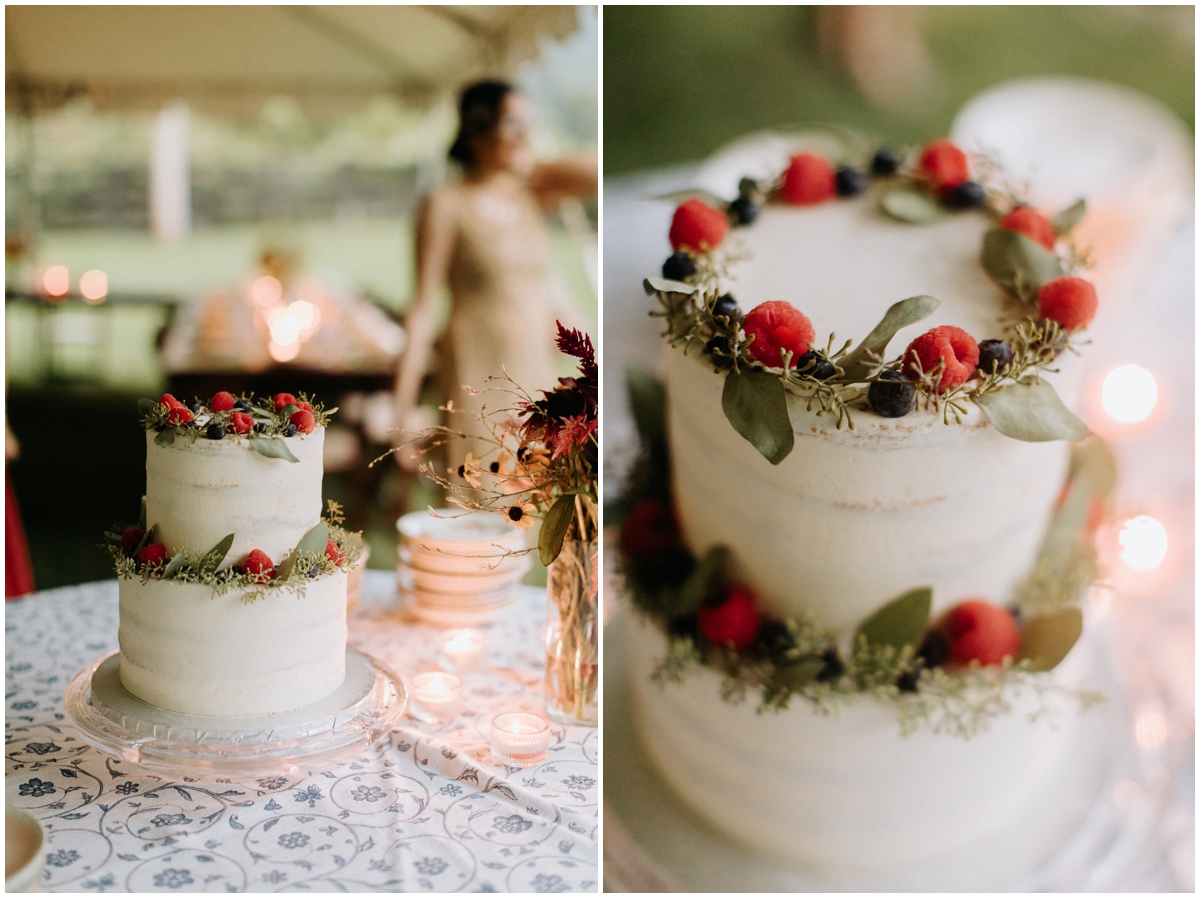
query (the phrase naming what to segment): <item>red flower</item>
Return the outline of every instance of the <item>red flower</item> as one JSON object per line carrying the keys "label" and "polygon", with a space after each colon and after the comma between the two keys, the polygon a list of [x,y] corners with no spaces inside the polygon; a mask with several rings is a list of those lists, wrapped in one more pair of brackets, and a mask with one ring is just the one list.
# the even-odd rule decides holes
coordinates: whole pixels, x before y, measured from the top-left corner
{"label": "red flower", "polygon": [[754,594],[746,587],[736,586],[729,589],[724,602],[715,608],[701,608],[697,613],[700,631],[708,641],[716,645],[726,646],[742,652],[754,642],[760,626],[761,619]]}
{"label": "red flower", "polygon": [[278,393],[273,398],[276,413],[289,404],[295,404],[296,402],[295,396],[289,393]]}
{"label": "red flower", "polygon": [[188,409],[182,405],[171,406],[168,415],[168,421],[174,425],[179,425],[194,421],[194,414]]}
{"label": "red flower", "polygon": [[1098,300],[1094,286],[1089,282],[1077,277],[1064,277],[1053,280],[1042,286],[1038,294],[1038,307],[1043,318],[1053,320],[1069,331],[1087,327],[1093,319],[1098,307]]}
{"label": "red flower", "polygon": [[917,169],[931,181],[934,187],[940,191],[948,190],[970,179],[968,158],[964,152],[948,140],[934,140],[926,146],[919,159]]}
{"label": "red flower", "polygon": [[1000,220],[999,227],[1017,232],[1039,244],[1049,251],[1054,249],[1056,238],[1053,227],[1049,220],[1035,210],[1027,206],[1016,206]]}
{"label": "red flower", "polygon": [[784,175],[780,190],[783,201],[795,205],[815,205],[830,199],[836,194],[836,176],[834,170],[825,159],[813,153],[801,153],[791,158],[789,166]]}
{"label": "red flower", "polygon": [[233,413],[230,418],[230,426],[235,433],[244,434],[251,432],[254,426],[253,418],[249,414],[239,411]]}
{"label": "red flower", "polygon": [[743,327],[746,333],[754,337],[748,348],[749,353],[757,360],[770,367],[782,367],[781,351],[790,350],[793,354],[789,367],[794,367],[797,361],[808,349],[815,336],[815,330],[809,318],[785,301],[769,301],[754,308],[745,317]]}
{"label": "red flower", "polygon": [[247,575],[260,582],[266,582],[275,578],[276,574],[275,568],[269,556],[261,550],[255,549],[250,552],[244,565],[244,570]]}
{"label": "red flower", "polygon": [[214,395],[210,401],[209,406],[213,412],[221,412],[228,411],[234,408],[235,399],[231,393],[225,391],[221,391]]}
{"label": "red flower", "polygon": [[561,425],[547,434],[547,447],[552,449],[552,460],[583,448],[597,431],[598,423],[596,419],[589,419],[581,415],[570,417],[562,421]]}
{"label": "red flower", "polygon": [[1012,615],[1006,610],[981,600],[969,600],[958,605],[949,611],[945,620],[945,627],[951,658],[954,662],[965,665],[974,660],[985,666],[1001,664],[1005,656],[1016,658],[1020,644],[1020,635]]}
{"label": "red flower", "polygon": [[146,546],[139,551],[137,557],[140,564],[146,567],[155,567],[166,562],[168,556],[165,546],[159,543],[153,543]]}
{"label": "red flower", "polygon": [[122,534],[120,544],[123,551],[128,552],[136,548],[140,542],[144,534],[141,528],[134,526],[126,529]]}
{"label": "red flower", "polygon": [[327,543],[325,554],[335,565],[341,565],[345,560],[345,556],[340,550],[336,542],[331,538]]}
{"label": "red flower", "polygon": [[670,242],[675,250],[687,249],[699,253],[705,253],[718,248],[725,236],[728,228],[728,220],[725,214],[697,199],[689,199],[679,206],[674,214],[669,234]]}
{"label": "red flower", "polygon": [[305,409],[301,409],[291,414],[289,419],[292,424],[296,426],[297,430],[302,433],[311,433],[315,427],[315,423],[313,415],[311,411]]}
{"label": "red flower", "polygon": [[940,326],[921,335],[911,342],[903,355],[905,368],[912,373],[917,374],[917,366],[913,358],[914,354],[919,359],[921,370],[927,374],[942,360],[944,365],[938,385],[939,392],[947,392],[964,383],[974,372],[979,359],[979,350],[976,341],[962,329],[952,326]]}
{"label": "red flower", "polygon": [[681,543],[679,524],[673,507],[657,498],[649,498],[641,501],[632,509],[620,527],[620,544],[625,557],[635,562],[652,560],[664,554]]}

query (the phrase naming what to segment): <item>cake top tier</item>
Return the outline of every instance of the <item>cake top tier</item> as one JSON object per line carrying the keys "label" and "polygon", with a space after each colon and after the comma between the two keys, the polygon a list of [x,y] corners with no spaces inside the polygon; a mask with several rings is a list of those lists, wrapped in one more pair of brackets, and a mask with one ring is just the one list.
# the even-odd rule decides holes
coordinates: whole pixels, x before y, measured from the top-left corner
{"label": "cake top tier", "polygon": [[326,426],[330,417],[338,409],[326,410],[321,403],[312,401],[304,394],[279,393],[271,397],[237,396],[222,390],[207,400],[194,399],[186,404],[167,392],[157,402],[148,399],[138,400],[143,428],[156,433],[155,442],[160,446],[170,446],[177,436],[202,437],[211,441],[245,438],[255,450],[266,456],[296,462],[280,439],[309,434]]}

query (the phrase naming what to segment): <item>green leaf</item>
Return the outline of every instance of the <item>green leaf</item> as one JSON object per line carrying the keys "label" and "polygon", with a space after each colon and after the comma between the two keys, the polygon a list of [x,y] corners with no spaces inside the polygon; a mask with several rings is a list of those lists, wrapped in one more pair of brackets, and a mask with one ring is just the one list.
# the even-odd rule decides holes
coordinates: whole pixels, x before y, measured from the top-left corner
{"label": "green leaf", "polygon": [[1073,205],[1061,211],[1051,219],[1051,225],[1056,235],[1061,236],[1067,234],[1080,224],[1086,214],[1087,209],[1085,200],[1081,199]]}
{"label": "green leaf", "polygon": [[785,388],[777,376],[761,370],[745,369],[740,372],[731,371],[725,381],[722,397],[722,408],[727,418],[736,431],[749,442],[772,464],[779,464],[793,449],[795,436],[788,413]]}
{"label": "green leaf", "polygon": [[932,296],[920,295],[905,299],[893,304],[880,322],[855,349],[838,361],[838,365],[844,369],[846,381],[852,383],[863,380],[878,363],[873,360],[873,355],[882,358],[890,341],[899,330],[929,317],[941,304]]}
{"label": "green leaf", "polygon": [[135,557],[142,549],[156,541],[158,528],[157,524],[144,531],[143,536],[136,547],[133,553]]}
{"label": "green leaf", "polygon": [[328,525],[323,520],[307,532],[296,546],[296,553],[309,552],[320,555],[324,553],[331,535]]}
{"label": "green leaf", "polygon": [[145,398],[139,398],[137,401],[137,408],[139,416],[143,416],[154,411],[159,404],[156,400]]}
{"label": "green leaf", "polygon": [[158,433],[154,440],[155,444],[161,447],[166,447],[172,445],[174,441],[176,433],[174,428],[169,428]]}
{"label": "green leaf", "polygon": [[300,407],[289,402],[276,413],[285,419],[289,419],[291,415],[300,410]]}
{"label": "green leaf", "polygon": [[653,197],[652,200],[682,203],[690,199],[699,199],[707,204],[723,211],[728,207],[729,203],[706,189],[699,188],[676,191]]}
{"label": "green leaf", "polygon": [[1093,437],[1083,441],[1072,448],[1071,456],[1070,479],[1085,481],[1093,496],[1100,499],[1108,498],[1117,485],[1117,468],[1116,461],[1109,443],[1099,438]]}
{"label": "green leaf", "polygon": [[165,567],[162,575],[164,579],[171,579],[181,570],[184,565],[184,553],[181,550],[172,557]]}
{"label": "green leaf", "polygon": [[934,223],[946,217],[947,213],[930,194],[910,188],[896,188],[883,194],[880,200],[880,207],[890,216],[904,222],[921,225]]}
{"label": "green leaf", "polygon": [[234,534],[230,532],[202,557],[199,567],[202,572],[212,572],[217,570],[231,548],[235,538]]}
{"label": "green leaf", "polygon": [[772,692],[777,694],[781,692],[798,692],[816,679],[825,662],[819,658],[806,658],[791,664],[777,666],[770,680],[769,688]]}
{"label": "green leaf", "polygon": [[1021,644],[1017,660],[1030,660],[1035,671],[1050,671],[1063,660],[1077,641],[1082,631],[1082,614],[1078,608],[1068,607],[1032,618],[1025,623],[1021,637]]}
{"label": "green leaf", "polygon": [[981,264],[996,284],[1021,300],[1028,300],[1042,285],[1063,275],[1063,269],[1056,255],[1023,235],[1005,228],[997,228],[986,232],[982,243]]}
{"label": "green leaf", "polygon": [[856,636],[864,636],[870,646],[891,646],[898,649],[908,646],[917,647],[920,643],[928,622],[931,607],[932,591],[931,587],[920,587],[907,592],[877,610],[859,626]]}
{"label": "green leaf", "polygon": [[674,595],[673,600],[664,610],[669,619],[674,620],[694,613],[703,605],[715,586],[719,586],[719,580],[727,562],[729,551],[726,546],[715,546],[709,550],[699,562],[689,577]]}
{"label": "green leaf", "polygon": [[575,497],[563,495],[559,497],[548,511],[542,525],[538,540],[539,557],[543,565],[547,566],[559,556],[574,514]]}
{"label": "green leaf", "polygon": [[144,494],[141,498],[139,518],[139,528],[145,532],[147,520],[146,505],[146,498]]}
{"label": "green leaf", "polygon": [[267,457],[284,459],[291,462],[298,462],[297,458],[292,453],[282,438],[271,437],[251,436],[250,441],[252,447],[262,455]]}
{"label": "green leaf", "polygon": [[1047,381],[1027,378],[1018,383],[1009,385],[1000,390],[976,396],[974,400],[984,411],[997,430],[1004,435],[1027,442],[1038,442],[1058,440],[1078,441],[1089,435],[1088,427],[1064,405],[1053,388]]}
{"label": "green leaf", "polygon": [[644,289],[647,294],[661,293],[691,295],[696,293],[701,289],[699,285],[691,285],[684,282],[661,278],[646,278],[643,283]]}
{"label": "green leaf", "polygon": [[666,415],[666,391],[665,384],[653,375],[642,369],[631,368],[626,370],[626,384],[631,410],[637,430],[643,442],[652,453],[665,452],[666,444],[665,419]]}

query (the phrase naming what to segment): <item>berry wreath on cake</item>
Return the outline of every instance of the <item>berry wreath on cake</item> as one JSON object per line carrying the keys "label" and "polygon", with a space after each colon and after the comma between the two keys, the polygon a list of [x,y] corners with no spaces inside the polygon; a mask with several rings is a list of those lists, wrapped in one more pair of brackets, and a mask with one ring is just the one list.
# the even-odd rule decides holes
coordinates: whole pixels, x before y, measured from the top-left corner
{"label": "berry wreath on cake", "polygon": [[340,508],[332,502],[322,518],[323,436],[331,411],[292,393],[258,398],[219,392],[206,402],[182,403],[171,395],[138,402],[147,441],[147,490],[138,524],[105,533],[120,582],[120,680],[128,693],[152,706],[184,714],[223,717],[257,716],[301,708],[333,694],[345,680],[347,573],[362,554],[361,536],[343,530]]}
{"label": "berry wreath on cake", "polygon": [[[1051,217],[1029,206],[993,164],[941,139],[908,154],[868,150],[850,140],[836,165],[816,152],[799,152],[766,177],[744,178],[731,203],[700,190],[681,193],[669,234],[674,252],[644,287],[660,301],[668,352],[666,384],[633,377],[630,394],[644,449],[622,499],[621,570],[641,618],[631,643],[637,728],[653,763],[678,794],[703,816],[742,841],[805,864],[852,869],[912,863],[985,840],[1002,825],[1038,832],[1042,846],[1014,849],[1011,868],[1027,870],[1079,822],[1073,810],[1027,827],[1040,806],[1033,795],[1070,764],[1082,709],[1098,701],[1079,601],[1096,572],[1091,538],[1114,479],[1111,456],[1059,397],[1073,394],[1073,358],[1099,305],[1073,232],[1086,213],[1083,200]],[[763,783],[747,792],[717,761],[746,756]],[[895,334],[928,318],[934,325],[888,354]],[[972,810],[987,821],[965,821],[953,795],[973,788]],[[925,824],[911,823],[912,800],[927,803]],[[834,325],[858,337],[839,342]]]}

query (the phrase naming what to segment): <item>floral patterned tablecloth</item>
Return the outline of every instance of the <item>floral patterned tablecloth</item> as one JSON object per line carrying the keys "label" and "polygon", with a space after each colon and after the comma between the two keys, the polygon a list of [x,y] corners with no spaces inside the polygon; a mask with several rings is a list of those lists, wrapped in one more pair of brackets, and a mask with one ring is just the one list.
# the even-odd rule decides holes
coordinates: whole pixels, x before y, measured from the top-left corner
{"label": "floral patterned tablecloth", "polygon": [[[465,690],[456,718],[442,724],[419,723],[407,714],[383,744],[347,764],[302,778],[275,776],[210,780],[160,775],[108,757],[85,745],[62,714],[62,694],[70,678],[87,663],[117,648],[118,600],[116,580],[42,592],[6,605],[6,801],[38,816],[49,834],[42,890],[78,892],[129,891],[596,891],[599,792],[596,730],[555,726],[548,761],[527,770],[501,767],[488,752],[488,726],[495,713],[512,708],[540,709],[545,591],[525,587],[513,612],[488,629],[489,642],[478,667],[464,674]],[[350,619],[350,644],[380,659],[404,678],[437,666],[442,631],[405,620],[395,609],[393,575],[367,571],[361,607]]]}

